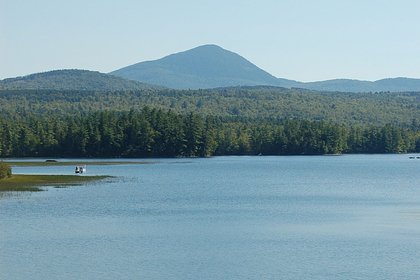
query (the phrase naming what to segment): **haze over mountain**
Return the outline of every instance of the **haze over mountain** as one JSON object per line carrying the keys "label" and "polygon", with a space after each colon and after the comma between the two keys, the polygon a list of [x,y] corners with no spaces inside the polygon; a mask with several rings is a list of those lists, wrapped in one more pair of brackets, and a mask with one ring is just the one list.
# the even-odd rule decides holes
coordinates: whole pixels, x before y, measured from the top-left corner
{"label": "haze over mountain", "polygon": [[347,79],[340,79],[312,82],[305,83],[281,78],[277,78],[253,64],[241,56],[235,53],[224,49],[215,45],[204,45],[180,53],[172,54],[157,60],[137,63],[112,72],[110,74],[121,77],[146,83],[158,85],[178,89],[192,89],[237,86],[268,85],[290,88],[295,87],[315,90],[326,91],[359,92],[392,91],[420,91],[420,79],[398,78],[378,80],[373,82]]}
{"label": "haze over mountain", "polygon": [[142,62],[111,72],[110,74],[129,79],[176,89],[188,89],[211,88],[235,86],[270,85],[287,87],[291,87],[299,85],[297,82],[284,79],[279,79],[266,72],[239,55],[215,45],[205,45],[186,51],[169,55],[158,60]]}
{"label": "haze over mountain", "polygon": [[71,70],[57,70],[41,73],[32,74],[27,76],[14,78],[5,79],[0,81],[0,89],[25,90],[30,90],[34,89],[39,90],[81,90],[104,91],[133,90],[148,88],[152,86],[136,81],[130,80],[94,71],[78,70],[73,69]]}

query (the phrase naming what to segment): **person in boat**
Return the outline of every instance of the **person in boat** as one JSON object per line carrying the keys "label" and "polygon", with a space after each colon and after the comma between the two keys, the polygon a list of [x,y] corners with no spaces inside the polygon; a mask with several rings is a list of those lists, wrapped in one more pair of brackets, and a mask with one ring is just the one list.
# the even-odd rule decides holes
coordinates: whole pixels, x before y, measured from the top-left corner
{"label": "person in boat", "polygon": [[76,166],[75,171],[76,175],[78,173],[80,173],[79,167],[77,166]]}

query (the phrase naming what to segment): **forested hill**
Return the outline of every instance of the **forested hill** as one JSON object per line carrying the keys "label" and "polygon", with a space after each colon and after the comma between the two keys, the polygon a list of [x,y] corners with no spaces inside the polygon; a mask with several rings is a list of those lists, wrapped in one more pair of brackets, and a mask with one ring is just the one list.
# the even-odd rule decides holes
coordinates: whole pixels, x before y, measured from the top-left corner
{"label": "forested hill", "polygon": [[348,125],[371,125],[375,126],[390,124],[402,127],[408,127],[420,119],[420,93],[337,93],[270,87],[235,87],[205,90],[177,90],[149,88],[144,90],[108,92],[85,91],[28,90],[22,91],[0,90],[0,112],[2,117],[23,117],[29,115],[46,115],[50,114],[71,115],[107,110],[122,111],[136,110],[146,105],[155,108],[169,109],[178,113],[196,112],[202,116],[218,116],[223,118],[256,119],[297,119],[317,121],[325,121]]}
{"label": "forested hill", "polygon": [[301,88],[305,88],[314,90],[327,91],[352,92],[377,92],[386,91],[393,92],[416,91],[420,91],[420,79],[416,79],[406,78],[398,77],[400,78],[393,78],[383,79],[375,81],[366,81],[346,79],[337,79],[324,81],[312,82],[303,83],[299,85]]}
{"label": "forested hill", "polygon": [[27,76],[14,78],[5,79],[0,81],[0,89],[5,89],[28,90],[32,89],[59,90],[80,90],[103,91],[132,90],[137,90],[151,88],[152,86],[136,81],[132,81],[99,72],[83,70],[58,70],[41,73],[32,74]]}

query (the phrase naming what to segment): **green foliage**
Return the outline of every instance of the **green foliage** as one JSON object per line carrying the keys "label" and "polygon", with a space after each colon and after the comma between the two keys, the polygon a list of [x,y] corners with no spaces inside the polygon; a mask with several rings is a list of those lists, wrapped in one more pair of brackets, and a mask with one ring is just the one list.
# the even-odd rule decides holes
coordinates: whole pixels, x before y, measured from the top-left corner
{"label": "green foliage", "polygon": [[109,178],[109,176],[87,176],[65,175],[15,175],[9,179],[0,181],[0,192],[5,191],[41,191],[40,186],[63,186],[78,185],[87,182],[99,180]]}
{"label": "green foliage", "polygon": [[323,93],[298,89],[289,89],[269,87],[237,87],[219,89],[186,91],[151,88],[141,90],[112,92],[48,90],[0,90],[0,157],[44,157],[51,156],[64,157],[178,157],[199,157],[217,155],[244,155],[329,154],[352,153],[400,153],[420,151],[420,93]]}
{"label": "green foliage", "polygon": [[348,125],[364,125],[383,126],[387,124],[398,126],[410,127],[417,124],[415,120],[420,119],[420,93],[324,93],[295,89],[287,89],[268,87],[242,87],[220,89],[187,91],[182,91],[163,89],[149,89],[134,91],[101,92],[91,91],[53,91],[49,90],[17,91],[0,91],[0,117],[15,118],[25,118],[31,115],[85,115],[92,112],[106,110],[121,111],[138,110],[146,105],[158,109],[169,109],[177,113],[185,114],[191,112],[195,112],[202,116],[218,116],[224,118],[259,119],[300,119],[331,122]]}
{"label": "green foliage", "polygon": [[11,177],[12,173],[11,167],[9,165],[2,161],[0,161],[0,179],[3,179]]}
{"label": "green foliage", "polygon": [[226,118],[210,116],[202,116],[194,113],[180,114],[173,111],[144,107],[141,111],[133,110],[128,112],[102,111],[79,116],[56,117],[52,116],[45,117],[35,116],[14,121],[12,126],[10,120],[0,120],[0,156],[5,157],[163,157],[202,157],[216,155],[312,155],[354,153],[402,153],[419,151],[420,135],[419,131],[390,125],[380,126],[351,126],[322,121],[279,119],[258,119]]}

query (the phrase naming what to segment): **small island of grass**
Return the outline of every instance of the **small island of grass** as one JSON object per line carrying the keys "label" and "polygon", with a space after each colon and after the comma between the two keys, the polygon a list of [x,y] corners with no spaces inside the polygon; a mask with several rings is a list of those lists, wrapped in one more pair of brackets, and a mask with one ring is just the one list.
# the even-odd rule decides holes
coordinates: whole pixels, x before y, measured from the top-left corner
{"label": "small island of grass", "polygon": [[[34,175],[12,174],[12,169],[10,164],[0,160],[0,192],[15,191],[42,191],[41,187],[52,186],[60,187],[64,186],[75,185],[80,185],[84,183],[103,179],[112,177],[110,176],[94,176],[66,175]],[[44,163],[49,164],[61,164],[55,160],[49,160]]]}
{"label": "small island of grass", "polygon": [[111,177],[109,176],[88,176],[66,175],[12,175],[11,177],[5,178],[0,180],[0,192],[5,191],[39,191],[43,190],[39,187],[48,186],[59,186],[80,185],[84,183],[103,179]]}

